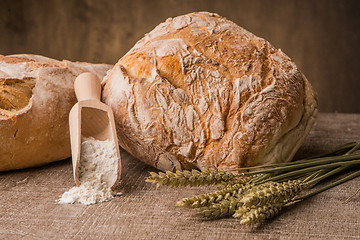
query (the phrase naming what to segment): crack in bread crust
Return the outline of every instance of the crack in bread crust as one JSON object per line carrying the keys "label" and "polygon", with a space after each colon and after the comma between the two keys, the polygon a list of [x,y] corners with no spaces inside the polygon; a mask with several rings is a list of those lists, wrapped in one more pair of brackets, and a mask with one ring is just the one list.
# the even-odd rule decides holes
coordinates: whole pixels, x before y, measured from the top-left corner
{"label": "crack in bread crust", "polygon": [[263,39],[259,38],[232,22],[215,14],[202,12],[189,14],[169,19],[159,25],[142,39],[123,57],[119,61],[112,71],[104,78],[103,101],[113,108],[118,127],[120,144],[133,155],[141,160],[162,170],[187,169],[197,167],[201,169],[214,168],[234,170],[240,167],[258,165],[269,161],[265,153],[272,153],[279,145],[288,133],[300,126],[310,126],[297,131],[297,135],[290,134],[292,140],[282,144],[285,150],[275,161],[287,161],[292,153],[299,147],[299,143],[307,133],[312,124],[309,114],[315,116],[316,101],[311,88],[306,80],[289,57]]}
{"label": "crack in bread crust", "polygon": [[0,79],[0,116],[5,116],[9,117],[14,114],[14,112],[18,111],[23,108],[30,104],[30,100],[32,96],[32,90],[35,85],[35,77],[28,77],[21,79],[6,79],[4,78]]}

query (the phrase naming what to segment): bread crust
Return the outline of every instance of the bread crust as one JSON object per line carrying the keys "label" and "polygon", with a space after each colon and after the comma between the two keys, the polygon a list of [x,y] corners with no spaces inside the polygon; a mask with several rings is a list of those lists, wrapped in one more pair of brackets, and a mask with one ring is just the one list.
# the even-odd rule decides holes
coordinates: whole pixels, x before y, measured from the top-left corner
{"label": "bread crust", "polygon": [[76,103],[76,99],[73,87],[73,83],[77,75],[83,72],[89,71],[95,73],[98,77],[103,78],[112,65],[102,64],[92,64],[80,62],[71,62],[66,60],[60,61],[37,55],[25,54],[20,55],[4,56],[0,55],[0,171],[24,168],[35,166],[67,158],[71,156],[68,124],[68,115],[72,106]]}
{"label": "bread crust", "polygon": [[142,39],[123,57],[119,61],[103,80],[103,101],[112,107],[115,114],[120,145],[133,155],[148,164],[162,170],[188,169],[195,168],[206,169],[211,168],[227,170],[235,170],[240,167],[253,166],[277,162],[289,161],[304,140],[312,125],[317,112],[316,97],[309,83],[289,57],[266,41],[258,37],[219,15],[205,12],[199,12],[168,19],[159,25]]}

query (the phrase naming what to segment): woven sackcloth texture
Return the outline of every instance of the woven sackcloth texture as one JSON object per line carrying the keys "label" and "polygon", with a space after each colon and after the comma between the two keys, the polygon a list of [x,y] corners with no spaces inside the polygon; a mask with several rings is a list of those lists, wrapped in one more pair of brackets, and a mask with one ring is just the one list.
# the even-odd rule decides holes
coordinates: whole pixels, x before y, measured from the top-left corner
{"label": "woven sackcloth texture", "polygon": [[[108,202],[91,206],[75,205],[60,205],[55,202],[63,192],[73,186],[71,159],[36,168],[0,173],[0,239],[185,239],[340,239],[360,239],[360,194],[351,199],[346,205],[342,203],[360,187],[360,177],[287,208],[276,218],[258,226],[252,227],[240,225],[238,219],[205,220],[195,215],[196,211],[176,207],[175,202],[180,199],[211,190],[203,187],[199,188],[176,188],[160,187],[144,182],[144,178],[154,169],[145,165],[122,150],[123,166],[122,180],[119,187],[123,194]],[[295,157],[300,158],[327,151],[347,142],[360,140],[360,114],[327,114],[320,114],[314,127],[306,141]]]}

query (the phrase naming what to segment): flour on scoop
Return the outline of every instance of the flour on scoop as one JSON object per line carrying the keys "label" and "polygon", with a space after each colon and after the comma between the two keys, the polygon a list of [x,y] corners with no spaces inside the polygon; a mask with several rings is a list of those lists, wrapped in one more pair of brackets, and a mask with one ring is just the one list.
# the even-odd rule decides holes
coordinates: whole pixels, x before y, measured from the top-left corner
{"label": "flour on scoop", "polygon": [[71,189],[64,193],[58,201],[61,204],[67,204],[78,203],[86,205],[99,203],[111,200],[115,194],[111,189],[117,179],[118,165],[117,163],[119,160],[117,156],[114,142],[109,140],[101,141],[90,138],[83,138],[83,141],[81,145],[81,149],[79,171],[79,176],[80,186],[71,188]]}

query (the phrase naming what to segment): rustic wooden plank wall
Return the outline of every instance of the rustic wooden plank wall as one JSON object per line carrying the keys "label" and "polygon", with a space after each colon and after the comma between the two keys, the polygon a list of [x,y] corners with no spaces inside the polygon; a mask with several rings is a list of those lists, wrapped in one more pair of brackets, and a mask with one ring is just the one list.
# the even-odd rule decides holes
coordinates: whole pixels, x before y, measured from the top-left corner
{"label": "rustic wooden plank wall", "polygon": [[319,96],[320,110],[324,112],[360,112],[359,96],[360,82],[358,69],[360,65],[360,19],[359,15],[360,1],[354,0],[341,1],[335,0],[275,0],[271,1],[263,0],[186,0],[182,1],[168,0],[125,0],[121,1],[109,0],[98,1],[94,0],[49,0],[45,1],[29,0],[0,0],[0,54],[29,53],[41,54],[54,58],[98,62],[115,63],[138,39],[168,17],[203,10],[220,13],[259,36],[263,37],[282,50],[292,58],[312,83]]}

